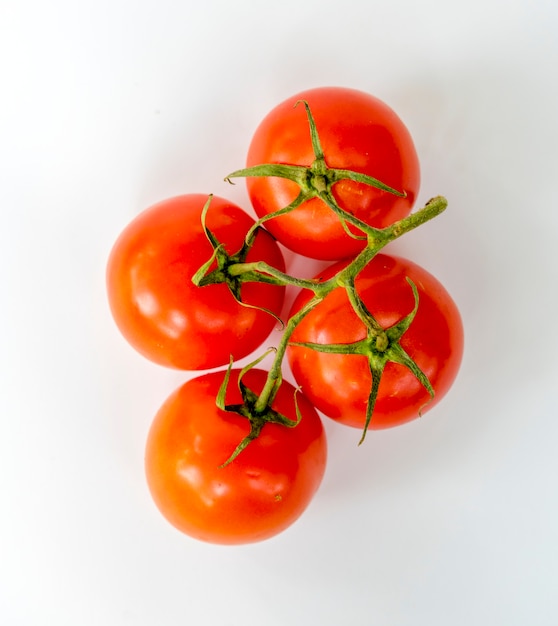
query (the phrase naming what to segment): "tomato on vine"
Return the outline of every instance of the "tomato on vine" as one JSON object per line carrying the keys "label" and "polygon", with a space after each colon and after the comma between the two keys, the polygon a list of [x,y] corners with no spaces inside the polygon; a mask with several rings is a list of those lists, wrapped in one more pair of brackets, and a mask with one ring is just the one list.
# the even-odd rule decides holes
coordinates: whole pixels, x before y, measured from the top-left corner
{"label": "tomato on vine", "polygon": [[[304,393],[321,412],[340,423],[363,429],[366,425],[370,394],[373,387],[374,370],[381,375],[369,428],[380,429],[395,426],[411,420],[435,406],[448,391],[458,373],[463,351],[463,326],[457,306],[442,284],[422,267],[404,258],[378,254],[356,276],[354,286],[362,309],[371,313],[380,331],[368,332],[343,287],[337,287],[303,318],[292,333],[287,353],[292,373]],[[290,315],[299,313],[311,299],[312,293],[304,289],[294,301]],[[321,282],[337,275],[348,263],[341,262],[329,267],[317,277]]]}
{"label": "tomato on vine", "polygon": [[[419,161],[410,133],[395,112],[378,98],[358,90],[336,87],[324,87],[304,91],[282,102],[265,117],[255,132],[249,147],[246,169],[235,172],[228,177],[246,176],[249,196],[258,217],[265,218],[276,212],[282,213],[266,221],[266,227],[281,243],[301,255],[317,259],[336,260],[352,256],[365,247],[367,238],[357,238],[362,234],[349,219],[346,224],[325,200],[329,197],[348,215],[376,228],[382,228],[408,215],[414,204],[420,185]],[[315,126],[311,134],[304,106],[294,106],[301,101],[305,103],[310,120]],[[377,184],[361,182],[367,176]]]}
{"label": "tomato on vine", "polygon": [[[199,376],[187,382],[172,394],[161,407],[150,429],[146,447],[145,466],[149,489],[158,508],[165,518],[180,531],[199,540],[221,544],[240,544],[261,541],[282,532],[297,520],[310,503],[322,480],[326,468],[327,448],[325,432],[319,416],[308,400],[286,381],[280,386],[271,407],[296,424],[292,429],[276,423],[266,423],[257,437],[233,460],[226,463],[239,443],[251,433],[251,424],[247,418],[233,411],[221,409],[216,402],[225,377],[224,371]],[[256,394],[263,389],[267,376],[265,371],[253,368],[244,374],[241,381]],[[226,406],[237,406],[243,399],[237,385],[239,370],[232,370],[226,393]]]}
{"label": "tomato on vine", "polygon": [[[221,255],[233,255],[243,249],[246,233],[254,224],[254,220],[238,206],[220,197],[212,197],[204,222],[202,214],[209,197],[198,193],[174,197],[161,202],[139,214],[122,232],[111,251],[107,268],[107,285],[109,304],[118,328],[133,347],[150,360],[165,366],[188,370],[204,369],[228,364],[231,354],[235,360],[244,357],[261,345],[276,324],[284,300],[284,286],[249,283],[220,283],[197,287],[191,279],[215,252],[208,235],[219,239]],[[244,262],[263,261],[284,270],[283,256],[272,236],[263,229],[258,229],[251,247],[245,250]]]}
{"label": "tomato on vine", "polygon": [[[232,202],[213,196],[190,194],[168,199],[142,212],[126,227],[111,250],[106,275],[109,304],[118,328],[135,349],[157,364],[195,371],[229,364],[227,370],[203,374],[189,380],[167,398],[152,423],[146,443],[145,471],[150,493],[163,516],[180,531],[202,541],[221,544],[243,544],[265,540],[289,528],[307,508],[323,480],[327,457],[326,435],[318,412],[363,431],[392,427],[410,421],[436,405],[449,390],[457,374],[463,354],[463,327],[457,306],[441,283],[423,268],[409,260],[380,253],[391,242],[440,214],[448,204],[443,196],[432,197],[423,208],[411,213],[420,183],[419,163],[411,136],[399,117],[380,99],[353,89],[331,87],[307,90],[280,104],[265,117],[252,138],[246,166],[225,178],[245,177],[257,222]],[[313,278],[288,275],[278,242],[303,256],[337,262]],[[284,327],[278,345],[240,371],[233,362],[253,352],[266,339],[277,321]],[[286,286],[299,289],[285,324],[280,319]],[[299,389],[282,379],[285,356]],[[268,372],[256,368],[270,351],[275,353]]]}

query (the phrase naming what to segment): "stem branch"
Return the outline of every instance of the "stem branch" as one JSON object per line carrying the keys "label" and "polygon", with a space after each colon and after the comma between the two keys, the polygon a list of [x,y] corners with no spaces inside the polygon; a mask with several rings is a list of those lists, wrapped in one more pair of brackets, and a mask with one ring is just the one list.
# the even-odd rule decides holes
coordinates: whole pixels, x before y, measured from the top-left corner
{"label": "stem branch", "polygon": [[319,296],[314,296],[308,303],[289,320],[284,329],[279,343],[276,348],[276,353],[265,384],[255,404],[255,412],[263,412],[270,406],[274,399],[282,379],[282,363],[288,344],[290,338],[296,327],[305,316],[324,299]]}

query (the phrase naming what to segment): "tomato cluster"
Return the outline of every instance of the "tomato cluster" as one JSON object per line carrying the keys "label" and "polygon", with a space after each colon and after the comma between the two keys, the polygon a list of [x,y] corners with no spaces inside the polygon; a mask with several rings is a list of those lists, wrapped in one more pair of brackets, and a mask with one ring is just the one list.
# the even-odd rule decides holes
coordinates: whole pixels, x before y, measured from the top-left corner
{"label": "tomato cluster", "polygon": [[[202,541],[226,544],[248,543],[270,538],[288,527],[306,510],[321,482],[326,468],[327,446],[321,415],[366,432],[402,424],[428,411],[443,397],[457,375],[463,351],[463,329],[458,309],[443,285],[417,263],[380,252],[386,244],[439,214],[448,203],[439,196],[411,214],[420,183],[419,162],[410,134],[398,116],[383,101],[362,92],[344,88],[317,88],[298,94],[273,109],[255,130],[244,167],[226,178],[246,177],[249,197],[257,219],[224,198],[201,194],[182,195],[162,202],[139,214],[123,231],[112,248],[107,267],[107,291],[112,314],[121,333],[136,350],[155,363],[172,368],[201,371],[167,398],[155,418],[147,439],[145,465],[148,486],[159,511],[179,530]],[[307,257],[333,261],[319,276],[303,278],[288,275],[281,246]],[[269,371],[259,369],[263,354],[241,370],[233,363],[258,349],[279,322],[284,329]],[[299,290],[289,313],[282,319],[286,286]],[[287,361],[298,388],[283,380],[282,368]]]}

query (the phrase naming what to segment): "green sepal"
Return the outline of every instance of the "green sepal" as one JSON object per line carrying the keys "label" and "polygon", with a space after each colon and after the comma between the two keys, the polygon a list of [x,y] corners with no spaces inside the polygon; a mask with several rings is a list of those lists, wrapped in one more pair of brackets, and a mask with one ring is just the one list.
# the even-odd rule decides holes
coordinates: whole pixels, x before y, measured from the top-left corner
{"label": "green sepal", "polygon": [[353,343],[333,344],[325,344],[310,342],[289,342],[289,346],[302,347],[308,348],[323,353],[353,355],[368,355],[368,339],[364,339]]}
{"label": "green sepal", "polygon": [[203,279],[207,274],[210,268],[214,263],[219,251],[219,247],[215,247],[211,256],[208,261],[201,266],[192,277],[192,281],[195,285],[199,287],[204,286],[201,284]]}
{"label": "green sepal", "polygon": [[244,302],[241,298],[241,293],[240,293],[242,281],[240,280],[234,280],[236,281],[227,282],[230,292],[238,304],[244,307],[260,311],[269,315],[273,317],[279,325],[280,329],[282,329],[286,326],[284,322],[279,316],[269,309],[265,307],[254,305]]}
{"label": "green sepal", "polygon": [[367,235],[359,235],[351,231],[347,222],[347,221],[344,216],[340,215],[339,216],[340,222],[346,234],[353,239],[365,241],[369,238],[368,237]]}
{"label": "green sepal", "polygon": [[[249,419],[250,429],[248,435],[242,439],[229,457],[220,467],[224,467],[231,463],[247,446],[259,436],[266,423],[274,423],[290,428],[296,427],[302,418],[296,397],[296,389],[294,400],[297,419],[292,420],[269,406],[262,412],[256,412],[255,407],[259,397],[256,393],[246,386],[242,379],[248,371],[257,366],[267,355],[277,349],[271,348],[240,370],[238,378],[238,386],[242,399],[242,403],[229,405],[225,404],[226,391],[230,382],[230,378],[234,360],[231,359],[218,393],[216,401],[217,406],[222,410],[235,413]],[[282,382],[282,377],[278,376],[274,385],[278,389]]]}
{"label": "green sepal", "polygon": [[215,249],[221,246],[220,242],[217,239],[211,231],[206,224],[206,219],[207,215],[211,202],[213,198],[213,194],[209,194],[208,198],[202,210],[201,215],[201,221],[203,230],[206,236],[214,249]]}
{"label": "green sepal", "polygon": [[295,199],[287,206],[277,211],[265,215],[255,222],[255,223],[249,230],[245,238],[245,242],[250,242],[253,238],[256,230],[269,220],[291,212],[307,200],[310,196],[304,192],[302,190]]}
{"label": "green sepal", "polygon": [[[431,400],[435,397],[435,392],[426,374],[420,369],[416,363],[406,352],[400,345],[398,342],[390,347],[390,356],[389,360],[404,366],[412,372],[429,394]],[[419,412],[419,417],[422,413],[422,406]]]}
{"label": "green sepal", "polygon": [[371,313],[358,293],[353,280],[348,283],[344,284],[347,296],[355,312],[366,328],[376,332],[377,334],[385,332],[384,330]]}
{"label": "green sepal", "polygon": [[242,178],[253,177],[275,177],[287,179],[297,183],[301,185],[307,176],[307,167],[303,166],[280,164],[271,163],[269,164],[262,164],[237,170],[226,176],[224,180],[232,184],[231,178],[244,177]]}
{"label": "green sepal", "polygon": [[365,184],[399,197],[405,198],[407,195],[405,191],[401,192],[391,187],[377,179],[368,175],[353,171],[344,169],[332,169],[331,172],[330,180],[332,184],[344,180],[349,180]]}
{"label": "green sepal", "polygon": [[219,409],[223,410],[227,410],[226,403],[226,391],[227,391],[234,362],[232,355],[231,355],[229,360],[229,364],[225,373],[225,376],[220,386],[216,399],[216,404]]}
{"label": "green sepal", "polygon": [[301,103],[304,105],[309,124],[311,139],[314,155],[318,161],[324,159],[323,147],[322,149],[321,142],[317,130],[316,124],[308,102],[304,100],[298,100],[293,107],[297,107]]}
{"label": "green sepal", "polygon": [[277,351],[276,347],[272,347],[267,349],[264,353],[254,360],[249,363],[241,369],[238,380],[239,388],[242,392],[241,383],[242,379],[246,373],[258,365],[270,354]]}
{"label": "green sepal", "polygon": [[401,338],[403,334],[407,331],[415,317],[419,306],[419,297],[418,290],[414,282],[409,277],[405,277],[412,290],[414,299],[414,308],[407,316],[389,328],[384,331],[391,342],[396,341]]}
{"label": "green sepal", "polygon": [[372,384],[370,393],[368,398],[364,425],[361,437],[358,444],[359,446],[364,442],[371,420],[375,406],[380,383],[387,360],[387,358],[382,358],[374,360],[370,357],[369,362],[369,366]]}

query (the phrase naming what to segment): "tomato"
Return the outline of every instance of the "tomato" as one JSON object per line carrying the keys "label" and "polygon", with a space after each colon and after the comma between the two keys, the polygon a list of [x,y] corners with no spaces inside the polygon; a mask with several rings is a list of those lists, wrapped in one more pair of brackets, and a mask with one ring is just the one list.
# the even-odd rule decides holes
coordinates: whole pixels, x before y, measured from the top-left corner
{"label": "tomato", "polygon": [[[418,157],[409,131],[391,108],[374,96],[353,89],[328,87],[308,90],[289,98],[272,110],[259,125],[250,144],[247,159],[247,167],[268,163],[310,166],[315,158],[312,146],[307,116],[304,106],[294,106],[299,99],[307,101],[313,115],[327,164],[330,168],[349,169],[370,176],[407,195],[403,198],[356,181],[342,180],[333,185],[332,192],[340,207],[372,226],[382,228],[410,214],[419,189],[420,177]],[[364,247],[364,242],[348,235],[334,212],[319,197],[308,200],[291,212],[267,221],[266,226],[278,241],[299,254],[316,259],[336,260],[352,256]],[[262,217],[289,205],[298,194],[299,188],[293,181],[277,177],[252,177],[247,179],[248,192],[257,216]]]}
{"label": "tomato", "polygon": [[[241,415],[217,408],[216,399],[225,372],[214,372],[201,375],[185,383],[168,398],[157,414],[149,432],[146,448],[145,464],[148,486],[158,509],[169,522],[185,534],[203,541],[221,544],[240,544],[261,541],[280,533],[296,521],[310,503],[322,480],[326,467],[327,448],[325,432],[318,414],[300,392],[296,400],[301,416],[299,424],[292,428],[266,422],[258,436],[230,463],[222,467],[240,442],[250,431],[249,420]],[[297,419],[293,385],[283,382],[271,407],[293,421]],[[249,388],[259,394],[266,379],[266,371],[252,368],[242,379]],[[234,405],[242,400],[237,386],[238,370],[232,370],[225,403]]]}
{"label": "tomato", "polygon": [[[209,196],[192,194],[170,198],[142,212],[125,228],[112,249],[107,266],[107,289],[111,311],[119,329],[131,345],[148,359],[165,366],[189,370],[207,369],[229,363],[230,355],[237,359],[249,354],[263,342],[277,322],[269,313],[240,305],[224,283],[198,287],[191,280],[196,271],[211,258],[213,249],[202,228],[201,212]],[[241,208],[222,198],[213,197],[206,219],[207,226],[231,255],[239,251],[247,232],[254,222]],[[241,289],[241,297],[245,303],[258,307],[264,307],[279,315],[283,304],[284,288],[276,285],[245,283]],[[263,260],[280,269],[284,269],[284,261],[278,245],[266,231],[260,230],[256,236],[255,242],[247,257],[247,261]]]}
{"label": "tomato", "polygon": [[[418,312],[400,340],[400,345],[427,376],[435,392],[434,400],[409,368],[392,362],[386,364],[379,386],[375,407],[369,427],[373,429],[387,428],[408,422],[435,406],[448,391],[457,374],[463,354],[463,327],[457,306],[440,282],[419,265],[402,258],[379,254],[357,275],[355,283],[356,290],[364,304],[384,329],[396,324],[413,310],[415,303],[412,290],[406,278],[410,278],[416,285],[419,297]],[[288,359],[294,376],[303,392],[320,411],[340,423],[364,429],[367,404],[372,382],[368,359],[364,355],[323,353],[307,347],[289,346]],[[343,344],[366,338],[366,327],[355,313],[344,288],[336,288],[301,321],[290,338],[292,342]],[[312,293],[303,290],[295,300],[290,315],[301,309],[310,298]],[[319,275],[323,281],[335,274],[346,264],[341,261]]]}

